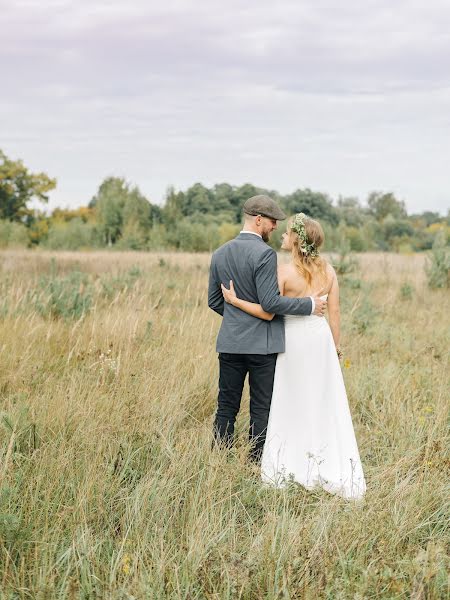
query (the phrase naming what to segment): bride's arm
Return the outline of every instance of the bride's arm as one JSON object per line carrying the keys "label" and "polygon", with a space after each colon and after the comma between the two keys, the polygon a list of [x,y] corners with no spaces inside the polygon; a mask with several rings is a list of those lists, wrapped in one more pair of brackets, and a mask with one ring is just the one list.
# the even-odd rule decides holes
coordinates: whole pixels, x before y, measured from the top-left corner
{"label": "bride's arm", "polygon": [[339,287],[337,277],[335,271],[330,267],[332,271],[332,276],[333,278],[331,287],[328,296],[328,305],[329,323],[336,349],[339,350],[340,342],[340,316],[339,293]]}
{"label": "bride's arm", "polygon": [[223,295],[226,302],[236,307],[253,316],[261,319],[270,321],[275,316],[274,313],[269,313],[263,310],[262,306],[259,304],[246,301],[237,297],[234,288],[233,282],[234,281],[230,280],[230,289],[227,289],[222,283],[221,286]]}

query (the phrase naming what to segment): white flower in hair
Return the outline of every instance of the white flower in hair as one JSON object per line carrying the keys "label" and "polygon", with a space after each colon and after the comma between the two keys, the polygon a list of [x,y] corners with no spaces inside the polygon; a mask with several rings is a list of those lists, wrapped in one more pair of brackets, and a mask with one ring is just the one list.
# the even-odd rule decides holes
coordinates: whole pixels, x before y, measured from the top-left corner
{"label": "white flower in hair", "polygon": [[291,229],[298,235],[300,242],[299,246],[302,253],[313,258],[317,257],[319,255],[319,251],[316,247],[314,243],[309,242],[308,239],[304,223],[304,218],[307,216],[303,213],[297,213],[294,217],[293,222],[291,225]]}

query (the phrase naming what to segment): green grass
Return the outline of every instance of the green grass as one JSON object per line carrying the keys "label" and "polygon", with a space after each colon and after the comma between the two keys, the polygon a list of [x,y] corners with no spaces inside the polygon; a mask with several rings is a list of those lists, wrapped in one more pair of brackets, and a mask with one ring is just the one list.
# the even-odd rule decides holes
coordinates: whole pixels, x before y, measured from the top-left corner
{"label": "green grass", "polygon": [[[210,450],[212,421],[215,412],[218,366],[214,346],[220,318],[206,307],[208,255],[4,252],[0,254],[1,283],[0,350],[0,598],[56,598],[317,599],[433,599],[449,597],[448,456],[448,322],[445,291],[427,289],[422,256],[363,255],[358,272],[341,278],[343,326],[344,375],[368,487],[366,498],[358,503],[345,501],[321,491],[309,492],[294,484],[284,491],[264,487],[247,463],[248,389],[238,421],[236,447],[229,453]],[[28,299],[42,293],[42,281],[58,280],[59,298],[67,296],[66,312],[41,311]],[[92,296],[88,311],[70,313],[72,293],[80,292],[79,278]],[[401,290],[407,280],[414,294]]]}

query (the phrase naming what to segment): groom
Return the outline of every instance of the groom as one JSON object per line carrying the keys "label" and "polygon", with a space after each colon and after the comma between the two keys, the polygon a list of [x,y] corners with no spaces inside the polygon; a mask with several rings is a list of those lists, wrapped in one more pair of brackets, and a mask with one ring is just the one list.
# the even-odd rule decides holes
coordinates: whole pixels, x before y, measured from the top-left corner
{"label": "groom", "polygon": [[[323,316],[327,303],[318,297],[292,298],[280,296],[277,280],[277,254],[267,243],[271,234],[277,227],[277,223],[287,217],[274,200],[265,195],[257,195],[247,200],[243,207],[245,220],[243,229],[237,237],[218,248],[213,254],[210,267],[208,298],[209,307],[223,317],[215,348],[219,355],[219,384],[218,405],[214,425],[214,439],[230,447],[233,442],[235,420],[240,408],[241,397],[246,375],[249,374],[250,397],[250,422],[249,437],[252,447],[250,457],[257,464],[260,460],[265,440],[273,386],[277,354],[284,351],[284,322],[280,315],[290,314]],[[227,287],[232,279],[239,298],[260,304],[265,311],[277,314],[271,321],[256,318],[225,302],[221,290],[221,282]]]}

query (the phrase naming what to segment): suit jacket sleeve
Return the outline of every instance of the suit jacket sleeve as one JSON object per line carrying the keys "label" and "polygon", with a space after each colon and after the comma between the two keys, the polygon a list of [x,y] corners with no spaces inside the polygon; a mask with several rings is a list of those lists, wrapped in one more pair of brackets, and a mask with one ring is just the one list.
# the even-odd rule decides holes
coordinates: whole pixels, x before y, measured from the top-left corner
{"label": "suit jacket sleeve", "polygon": [[220,315],[223,316],[224,308],[224,300],[223,295],[221,289],[221,283],[218,278],[216,269],[215,264],[214,255],[211,261],[209,277],[208,294],[208,306]]}
{"label": "suit jacket sleeve", "polygon": [[255,273],[255,278],[258,297],[260,303],[263,309],[267,312],[283,315],[287,314],[298,315],[310,315],[312,311],[312,302],[310,298],[290,298],[281,296],[278,285],[277,276],[277,257],[274,249],[268,248],[261,258]]}

